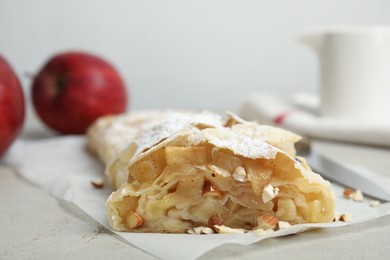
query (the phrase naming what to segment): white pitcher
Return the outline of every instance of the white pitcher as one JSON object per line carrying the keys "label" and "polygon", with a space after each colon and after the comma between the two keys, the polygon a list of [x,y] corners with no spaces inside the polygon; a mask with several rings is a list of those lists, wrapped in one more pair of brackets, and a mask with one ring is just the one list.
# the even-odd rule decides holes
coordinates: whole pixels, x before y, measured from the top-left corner
{"label": "white pitcher", "polygon": [[312,30],[301,37],[300,41],[308,45],[314,49],[318,55],[320,63],[320,91],[321,103],[320,112],[322,116],[342,119],[354,121],[364,121],[368,123],[381,123],[390,124],[390,27],[332,27],[334,28]]}

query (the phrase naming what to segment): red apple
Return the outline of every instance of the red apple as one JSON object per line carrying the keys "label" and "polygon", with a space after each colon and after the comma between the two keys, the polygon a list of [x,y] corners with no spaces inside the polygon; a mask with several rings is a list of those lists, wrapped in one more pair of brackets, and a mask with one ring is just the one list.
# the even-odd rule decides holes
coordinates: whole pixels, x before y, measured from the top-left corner
{"label": "red apple", "polygon": [[32,89],[32,97],[34,106],[38,115],[47,126],[59,132],[67,134],[83,134],[89,125],[99,117],[104,115],[121,113],[126,110],[127,100],[126,87],[120,75],[116,69],[105,60],[97,56],[81,52],[65,52],[53,56],[40,71],[34,79]]}
{"label": "red apple", "polygon": [[0,55],[0,156],[2,156],[11,145],[18,135],[22,127],[24,119],[25,108],[24,97],[21,85],[16,75],[11,67],[5,59]]}

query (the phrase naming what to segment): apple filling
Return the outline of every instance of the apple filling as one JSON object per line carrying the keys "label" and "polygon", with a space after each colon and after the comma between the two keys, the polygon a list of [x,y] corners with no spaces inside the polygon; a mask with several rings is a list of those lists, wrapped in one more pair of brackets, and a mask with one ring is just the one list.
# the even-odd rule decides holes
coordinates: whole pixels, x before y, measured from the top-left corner
{"label": "apple filling", "polygon": [[278,176],[287,175],[282,167],[276,167],[282,158],[268,159],[252,159],[233,154],[230,150],[213,147],[209,142],[194,146],[183,147],[167,145],[129,166],[128,182],[118,191],[122,196],[109,202],[109,209],[114,212],[115,218],[111,219],[113,225],[116,229],[124,231],[165,232],[176,232],[181,233],[198,226],[208,226],[212,217],[218,215],[225,225],[232,228],[254,229],[259,226],[259,216],[268,215],[275,216],[278,220],[293,223],[301,223],[313,221],[318,222],[324,219],[316,219],[314,215],[321,215],[322,206],[320,201],[321,193],[312,193],[304,194],[294,190],[293,186],[281,182]]}

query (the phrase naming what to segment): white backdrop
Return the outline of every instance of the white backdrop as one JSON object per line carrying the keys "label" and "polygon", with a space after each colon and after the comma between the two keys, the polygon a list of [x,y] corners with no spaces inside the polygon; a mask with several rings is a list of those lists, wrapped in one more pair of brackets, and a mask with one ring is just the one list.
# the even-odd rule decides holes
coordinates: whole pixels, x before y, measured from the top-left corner
{"label": "white backdrop", "polygon": [[28,1],[16,0],[0,0],[0,51],[11,63],[21,77],[27,96],[30,88],[30,80],[22,75],[36,72],[53,53],[66,50],[85,50],[101,55],[115,65],[122,74],[130,89],[131,102],[130,109],[166,107],[236,111],[245,97],[256,91],[266,91],[283,95],[290,95],[296,91],[317,92],[317,59],[311,51],[297,42],[297,35],[308,26],[338,24],[390,24],[390,0],[293,0],[245,0],[241,1],[223,0],[200,0],[196,1],[174,0],[157,1],[145,0],[83,0],[69,0],[65,1],[43,0]]}

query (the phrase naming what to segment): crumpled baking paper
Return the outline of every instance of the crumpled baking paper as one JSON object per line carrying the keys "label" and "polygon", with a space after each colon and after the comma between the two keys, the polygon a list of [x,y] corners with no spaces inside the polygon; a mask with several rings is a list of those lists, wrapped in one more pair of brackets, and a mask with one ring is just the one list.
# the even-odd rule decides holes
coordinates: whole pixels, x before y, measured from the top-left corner
{"label": "crumpled baking paper", "polygon": [[[87,151],[85,144],[85,137],[79,136],[63,136],[33,141],[19,140],[14,144],[5,159],[7,163],[11,164],[22,176],[57,198],[72,202],[106,228],[111,230],[107,218],[105,202],[111,192],[110,187],[106,182],[103,189],[96,189],[91,184],[91,180],[104,176],[104,169],[97,159]],[[301,232],[315,228],[327,228],[344,226],[377,218],[390,213],[390,203],[381,204],[374,208],[369,206],[369,199],[362,202],[353,202],[342,197],[343,187],[333,184],[334,189],[337,199],[337,210],[342,213],[351,213],[353,221],[349,222],[336,222],[325,224],[305,224],[297,225],[265,235],[257,235],[253,233],[235,234],[192,235],[188,234],[164,234],[113,232],[124,238],[131,244],[148,253],[162,259],[182,259],[197,258],[212,249],[224,244],[233,243],[244,245],[248,245],[270,237],[276,237]]]}

